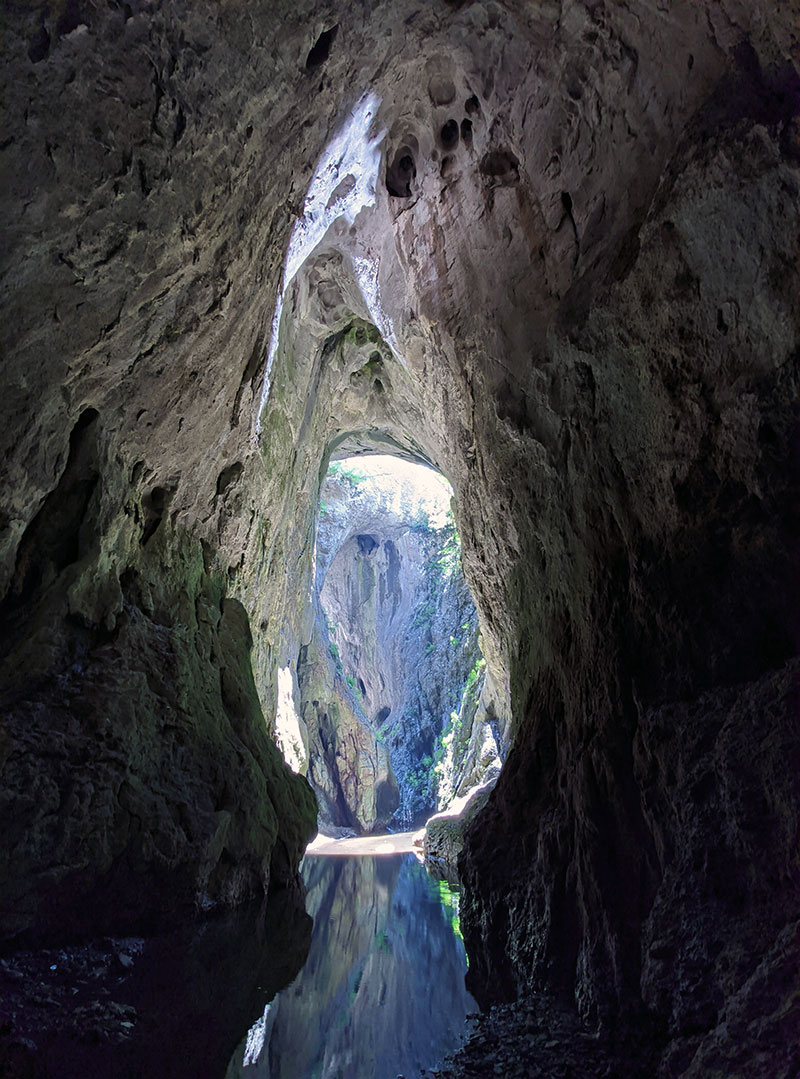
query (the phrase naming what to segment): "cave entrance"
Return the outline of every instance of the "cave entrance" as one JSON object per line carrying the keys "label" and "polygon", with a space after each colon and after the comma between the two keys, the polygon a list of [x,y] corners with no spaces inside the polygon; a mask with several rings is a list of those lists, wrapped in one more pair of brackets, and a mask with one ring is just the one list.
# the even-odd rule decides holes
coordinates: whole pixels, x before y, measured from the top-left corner
{"label": "cave entrance", "polygon": [[321,485],[317,527],[313,633],[298,662],[299,709],[308,742],[307,774],[319,800],[321,830],[340,835],[342,828],[362,833],[415,828],[500,767],[500,745],[482,694],[486,678],[476,609],[461,570],[460,542],[451,507],[453,492],[445,478],[428,466],[392,455],[344,457],[331,463]]}
{"label": "cave entrance", "polygon": [[[317,795],[321,832],[406,830],[466,795],[498,768],[508,735],[507,699],[487,670],[479,639],[478,616],[461,572],[460,542],[450,504],[453,492],[432,466],[439,438],[427,429],[425,396],[409,368],[408,339],[395,331],[406,318],[398,307],[402,269],[392,252],[393,219],[379,181],[386,129],[379,124],[380,97],[368,91],[356,102],[320,156],[290,237],[272,321],[255,431],[258,438],[269,401],[277,414],[306,387],[305,432],[317,431],[333,465],[321,477],[314,546],[311,541],[315,478],[303,461],[303,519],[295,531],[301,545],[295,566],[301,575],[310,574],[310,604],[287,612],[285,640],[280,641],[275,736],[289,765],[306,774]],[[411,175],[409,139],[399,159],[398,185]],[[266,456],[284,459],[278,440]],[[496,681],[506,677],[493,655]],[[289,468],[302,468],[296,454]],[[438,505],[430,501],[438,483]]]}

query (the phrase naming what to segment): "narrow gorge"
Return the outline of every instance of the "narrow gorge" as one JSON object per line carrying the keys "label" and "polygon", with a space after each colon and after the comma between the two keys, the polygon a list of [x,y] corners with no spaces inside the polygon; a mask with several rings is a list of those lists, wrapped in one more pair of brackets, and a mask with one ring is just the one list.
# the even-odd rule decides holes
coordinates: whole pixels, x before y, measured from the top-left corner
{"label": "narrow gorge", "polygon": [[318,826],[333,836],[420,826],[436,811],[497,779],[506,747],[508,718],[485,676],[476,611],[461,571],[460,542],[449,507],[452,489],[427,468],[380,456],[352,458],[332,465],[322,488],[317,532],[313,630],[310,642],[300,650],[295,678],[290,670],[284,673],[285,695],[278,700],[276,736],[285,758],[308,777],[319,802]]}
{"label": "narrow gorge", "polygon": [[[482,1011],[466,1047],[425,1046],[442,1075],[797,1079],[800,1001],[800,0],[395,0],[394,4],[314,0],[14,0],[0,12],[3,64],[0,451],[0,1073],[10,1076],[269,1076],[269,1051],[318,1075],[397,1076],[372,1010],[417,984],[403,897],[435,903],[418,926],[421,964],[457,972],[466,946],[466,989],[446,996]],[[319,830],[330,837],[413,831],[439,810],[424,832],[427,864],[328,865],[304,853]],[[334,1024],[318,1055],[274,1016],[308,1016],[282,987],[326,982],[340,995],[314,1010]],[[368,470],[386,458],[446,483],[441,519],[398,481],[383,487]],[[353,945],[352,967],[318,950],[320,926]],[[343,1031],[366,1033],[348,1068]],[[350,901],[370,910],[368,946]],[[407,1044],[425,1044],[417,1017]]]}

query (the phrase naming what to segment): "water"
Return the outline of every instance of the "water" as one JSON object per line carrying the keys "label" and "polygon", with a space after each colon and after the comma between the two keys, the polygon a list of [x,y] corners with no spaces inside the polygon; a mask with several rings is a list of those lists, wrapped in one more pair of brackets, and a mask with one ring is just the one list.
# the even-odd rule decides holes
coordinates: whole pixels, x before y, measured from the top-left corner
{"label": "water", "polygon": [[307,908],[314,920],[310,951],[304,967],[292,983],[276,997],[239,1045],[228,1068],[226,1079],[395,1079],[400,1074],[410,1079],[438,1063],[462,1043],[466,1031],[465,1016],[478,1008],[463,984],[467,963],[458,925],[457,898],[447,885],[434,881],[412,854],[386,857],[306,857],[301,870],[308,889]]}
{"label": "water", "polygon": [[104,938],[86,942],[63,941],[61,946],[4,953],[0,970],[0,1075],[79,1079],[222,1079],[241,1036],[264,1011],[265,1003],[297,975],[310,949],[312,921],[290,889],[275,895],[265,907],[260,901],[210,918],[189,919],[146,938]]}

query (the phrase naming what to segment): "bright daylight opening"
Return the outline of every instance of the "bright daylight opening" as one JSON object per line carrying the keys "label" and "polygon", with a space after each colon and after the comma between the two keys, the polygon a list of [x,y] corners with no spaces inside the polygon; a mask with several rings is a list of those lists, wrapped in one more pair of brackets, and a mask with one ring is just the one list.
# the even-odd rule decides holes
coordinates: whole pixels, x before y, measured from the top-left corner
{"label": "bright daylight opening", "polygon": [[451,508],[452,488],[434,469],[390,456],[358,456],[332,462],[321,488],[317,537],[313,635],[297,664],[296,708],[291,707],[291,671],[284,672],[278,730],[286,756],[307,775],[318,797],[320,832],[335,837],[402,831],[420,827],[434,813],[444,810],[496,776],[501,764],[501,736],[483,692],[486,678],[476,610],[461,570],[460,543]]}

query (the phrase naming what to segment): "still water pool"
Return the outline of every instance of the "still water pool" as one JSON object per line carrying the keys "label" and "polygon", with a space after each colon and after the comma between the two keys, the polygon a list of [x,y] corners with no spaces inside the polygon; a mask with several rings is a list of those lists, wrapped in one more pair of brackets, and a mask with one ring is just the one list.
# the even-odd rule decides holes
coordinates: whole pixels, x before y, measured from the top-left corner
{"label": "still water pool", "polygon": [[478,1008],[463,984],[467,963],[458,923],[458,898],[446,884],[433,880],[412,854],[375,857],[306,857],[300,868],[308,890],[307,908],[315,922],[307,961],[294,981],[275,997],[239,1045],[229,1065],[225,1079],[395,1079],[400,1074],[412,1079],[424,1068],[432,1068],[464,1041],[466,1015]]}

